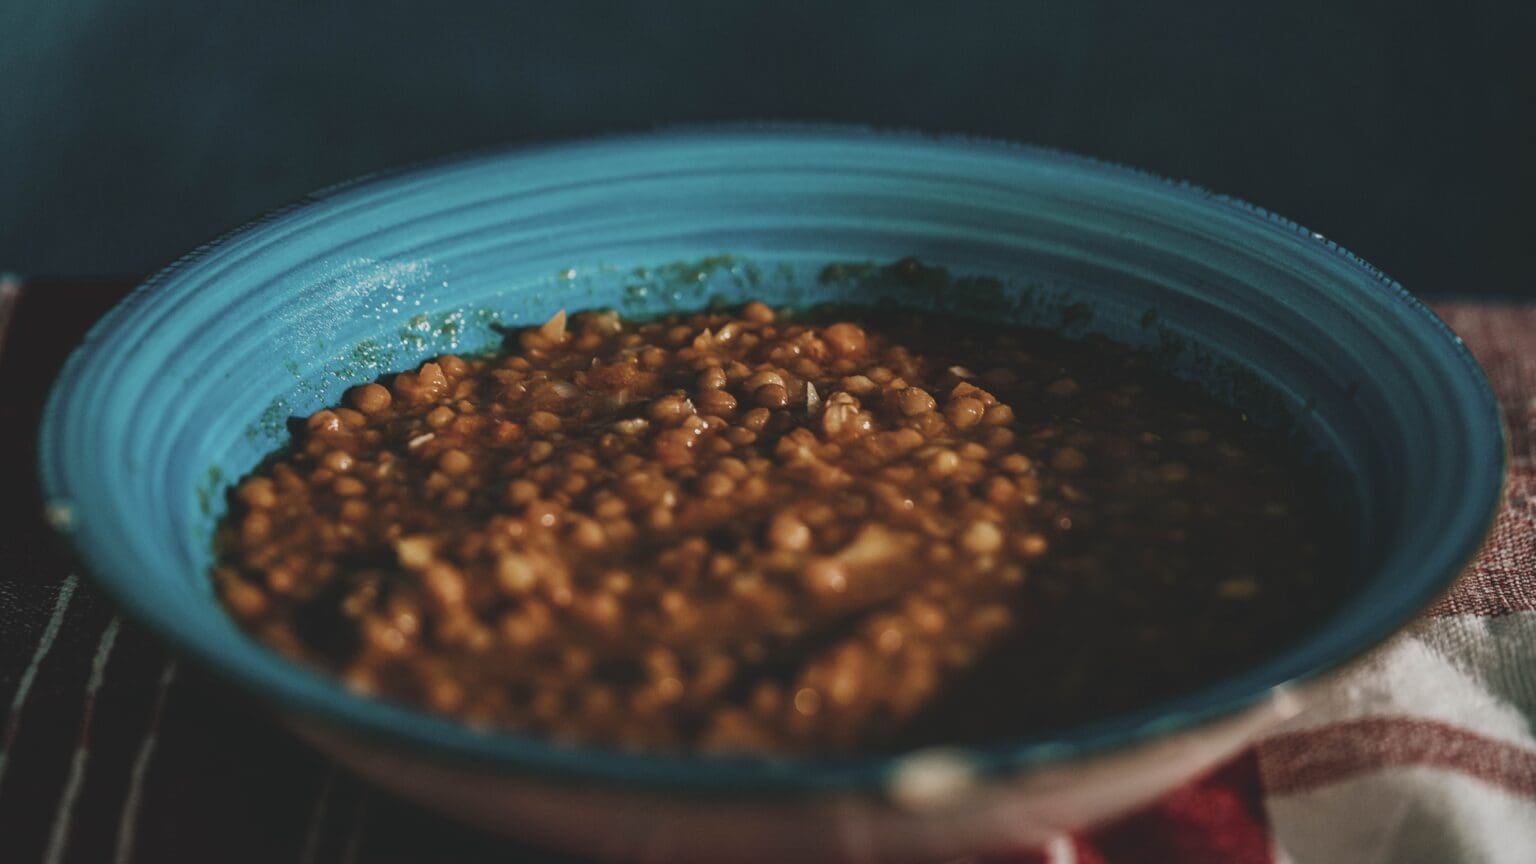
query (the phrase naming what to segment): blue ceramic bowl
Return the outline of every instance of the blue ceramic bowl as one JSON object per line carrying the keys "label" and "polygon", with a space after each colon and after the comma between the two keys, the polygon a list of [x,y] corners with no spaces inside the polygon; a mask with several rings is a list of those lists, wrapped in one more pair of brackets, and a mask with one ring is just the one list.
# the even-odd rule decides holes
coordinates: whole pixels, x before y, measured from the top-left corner
{"label": "blue ceramic bowl", "polygon": [[[1257,208],[1184,185],[1066,155],[997,143],[840,129],[737,129],[620,138],[473,157],[331,188],[189,255],[144,284],[91,331],[54,386],[40,434],[41,475],[49,515],[98,582],[133,617],[190,657],[258,696],[368,774],[481,822],[613,857],[647,846],[707,856],[791,817],[798,851],[945,853],[1020,839],[1023,823],[1052,830],[1122,810],[1237,745],[1249,726],[1218,740],[1213,731],[1281,703],[1286,686],[1334,669],[1391,634],[1447,586],[1483,539],[1500,498],[1504,453],[1499,415],[1483,376],[1459,340],[1405,290],[1323,237]],[[228,485],[287,439],[286,420],[337,401],[346,387],[444,352],[469,353],[499,345],[497,328],[542,321],[558,309],[607,306],[638,316],[754,297],[773,303],[886,302],[1089,334],[1160,350],[1176,373],[1197,380],[1266,422],[1286,424],[1336,465],[1338,500],[1357,526],[1349,598],[1332,616],[1253,667],[1194,692],[1099,722],[946,754],[825,760],[702,759],[564,748],[527,735],[482,733],[416,710],[359,697],[253,643],[220,610],[209,583],[210,536]],[[877,265],[912,255],[944,271],[916,286],[882,279]],[[622,815],[612,842],[566,836]],[[640,813],[638,800],[670,811]]]}

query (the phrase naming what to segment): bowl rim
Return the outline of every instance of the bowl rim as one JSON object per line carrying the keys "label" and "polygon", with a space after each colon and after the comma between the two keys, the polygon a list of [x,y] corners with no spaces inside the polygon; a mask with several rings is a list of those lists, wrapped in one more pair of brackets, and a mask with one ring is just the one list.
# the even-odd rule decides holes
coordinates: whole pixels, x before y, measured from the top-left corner
{"label": "bowl rim", "polygon": [[[55,429],[66,422],[61,406],[65,394],[88,372],[99,343],[127,313],[191,265],[235,241],[256,237],[288,216],[362,187],[382,188],[478,163],[500,164],[583,147],[665,147],[708,139],[795,143],[839,141],[873,146],[904,145],[1009,157],[1077,168],[1103,179],[1140,184],[1184,196],[1189,205],[1263,221],[1279,235],[1301,236],[1314,260],[1342,266],[1364,290],[1375,291],[1406,314],[1400,321],[1426,343],[1441,345],[1444,364],[1460,374],[1486,426],[1470,438],[1485,471],[1465,479],[1468,504],[1463,522],[1476,526],[1441,544],[1437,560],[1419,564],[1419,577],[1391,608],[1331,640],[1329,649],[1298,662],[1294,639],[1275,656],[1196,690],[1104,718],[1003,741],[943,749],[977,776],[997,776],[1133,747],[1176,732],[1190,731],[1281,696],[1290,688],[1337,670],[1388,639],[1450,588],[1491,531],[1504,499],[1509,444],[1500,409],[1486,376],[1462,341],[1421,301],[1364,259],[1293,221],[1245,201],[1136,168],[1068,152],[989,137],[838,124],[727,123],[583,137],[529,145],[482,148],[366,174],[318,190],[257,217],[188,252],[144,281],[96,323],[71,353],[51,387],[38,430],[38,470],[44,502],[68,500]],[[537,735],[504,730],[481,731],[426,711],[350,693],[331,678],[280,657],[241,632],[223,641],[183,628],[138,588],[132,573],[111,567],[109,550],[95,549],[78,524],[49,513],[49,522],[72,549],[88,574],[132,619],[204,669],[281,709],[380,743],[401,746],[479,771],[527,774],[555,782],[599,782],[685,795],[728,792],[737,796],[887,789],[912,753],[890,753],[832,757],[699,756],[629,752],[598,746],[567,746]],[[1267,671],[1282,659],[1292,668],[1279,678]]]}

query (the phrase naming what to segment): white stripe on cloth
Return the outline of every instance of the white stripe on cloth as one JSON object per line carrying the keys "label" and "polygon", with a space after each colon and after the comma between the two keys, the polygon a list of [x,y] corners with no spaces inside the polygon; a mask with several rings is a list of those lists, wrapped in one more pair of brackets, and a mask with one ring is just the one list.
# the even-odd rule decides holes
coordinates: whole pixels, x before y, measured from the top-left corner
{"label": "white stripe on cloth", "polygon": [[1259,743],[1256,748],[1272,832],[1285,860],[1300,864],[1469,861],[1536,862],[1536,666],[1530,646],[1536,645],[1536,612],[1515,612],[1493,618],[1465,615],[1425,618],[1330,683],[1308,693],[1308,707],[1300,716]]}
{"label": "white stripe on cloth", "polygon": [[312,810],[304,844],[299,859],[302,864],[314,864],[324,831],[324,827],[337,774],[334,765],[328,765],[324,779]]}
{"label": "white stripe on cloth", "polygon": [[159,679],[155,701],[151,711],[150,724],[140,745],[131,769],[129,789],[120,815],[114,854],[114,864],[127,864],[131,859],[136,837],[137,819],[149,766],[157,743],[160,723],[168,692],[176,673],[176,664],[174,660],[167,663]]}
{"label": "white stripe on cloth", "polygon": [[1528,864],[1536,858],[1536,800],[1504,791],[1471,778],[1426,767],[1408,767],[1377,771],[1294,795],[1271,797],[1266,803],[1271,827],[1288,860],[1300,864],[1440,864],[1447,862],[1479,862],[1483,864]]}
{"label": "white stripe on cloth", "polygon": [[352,823],[341,859],[341,864],[353,864],[356,860],[363,841],[368,808],[368,794],[366,790],[360,790],[354,809]]}
{"label": "white stripe on cloth", "polygon": [[65,785],[55,812],[44,857],[44,864],[56,864],[61,860],[67,847],[74,808],[85,774],[90,751],[90,730],[94,716],[95,700],[104,680],[105,671],[113,649],[121,623],[119,618],[113,617],[102,634],[94,657],[85,693],[81,724]]}
{"label": "white stripe on cloth", "polygon": [[1078,857],[1075,845],[1070,836],[1060,835],[1048,842],[1043,850],[1047,864],[1078,864]]}
{"label": "white stripe on cloth", "polygon": [[[1450,618],[1426,621],[1415,626],[1411,634],[1445,657],[1460,671],[1500,703],[1518,710],[1530,725],[1531,718],[1536,718],[1536,649],[1536,612],[1521,611],[1494,617],[1457,616]],[[1525,739],[1530,740],[1529,727]]]}
{"label": "white stripe on cloth", "polygon": [[3,739],[0,739],[0,783],[4,778],[10,749],[18,733],[22,711],[41,665],[53,646],[69,606],[78,582],[77,576],[71,572],[62,583],[56,596],[53,610],[28,665],[22,674],[12,698]]}
{"label": "white stripe on cloth", "polygon": [[[1270,850],[1270,864],[1303,864],[1291,855],[1288,851],[1275,842],[1272,835],[1272,844]],[[1273,832],[1273,826],[1271,826],[1271,832]]]}
{"label": "white stripe on cloth", "polygon": [[[1536,680],[1530,656],[1519,648],[1536,644],[1536,612],[1516,612],[1496,618],[1461,616],[1421,619],[1406,631],[1321,687],[1306,693],[1306,710],[1276,732],[1283,734],[1353,720],[1384,716],[1411,717],[1458,726],[1490,738],[1521,746],[1536,747],[1531,718],[1536,715]],[[1262,742],[1259,748],[1261,770],[1266,756]]]}

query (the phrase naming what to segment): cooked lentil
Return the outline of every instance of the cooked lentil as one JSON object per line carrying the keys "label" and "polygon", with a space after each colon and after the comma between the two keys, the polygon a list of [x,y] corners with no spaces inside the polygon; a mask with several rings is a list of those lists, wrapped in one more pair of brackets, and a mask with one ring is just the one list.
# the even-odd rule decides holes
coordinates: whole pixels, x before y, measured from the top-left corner
{"label": "cooked lentil", "polygon": [[477,724],[534,730],[569,740],[686,750],[822,752],[973,740],[1076,719],[1187,689],[1263,654],[1331,603],[1327,524],[1318,517],[1310,477],[1284,449],[1233,411],[1159,373],[1151,357],[1099,341],[1080,342],[931,315],[821,309],[794,316],[753,302],[736,312],[713,311],[630,324],[611,312],[586,312],[516,333],[498,356],[438,358],[383,382],[363,384],[304,421],[294,444],[239,483],[218,533],[215,578],[226,606],[244,628],[282,653],[339,674],[352,689],[418,704]]}

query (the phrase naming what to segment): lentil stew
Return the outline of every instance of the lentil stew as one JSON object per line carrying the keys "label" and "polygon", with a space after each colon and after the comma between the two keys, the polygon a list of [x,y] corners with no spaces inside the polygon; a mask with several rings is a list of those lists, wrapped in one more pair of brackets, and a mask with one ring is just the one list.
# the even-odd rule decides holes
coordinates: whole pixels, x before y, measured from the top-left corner
{"label": "lentil stew", "polygon": [[905,311],[823,308],[792,312],[757,304],[633,323],[607,311],[585,312],[511,334],[497,356],[444,357],[348,392],[344,405],[319,411],[300,423],[294,443],[237,484],[216,538],[218,595],[243,628],[281,653],[338,675],[348,687],[453,715],[471,724],[536,731],[563,740],[685,751],[848,752],[1004,737],[1126,708],[1195,687],[1261,657],[1326,612],[1339,595],[1337,522],[1323,516],[1317,479],[1282,439],[1159,369],[1154,357],[1099,340],[1067,341],[1047,333]]}

